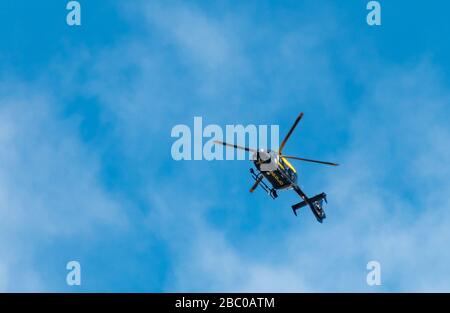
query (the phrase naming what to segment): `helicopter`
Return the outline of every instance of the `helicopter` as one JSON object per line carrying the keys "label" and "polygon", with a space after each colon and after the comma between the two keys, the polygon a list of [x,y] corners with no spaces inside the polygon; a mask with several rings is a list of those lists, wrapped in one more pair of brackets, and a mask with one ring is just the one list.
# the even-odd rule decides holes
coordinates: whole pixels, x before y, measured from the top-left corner
{"label": "helicopter", "polygon": [[291,135],[304,114],[300,113],[283,140],[280,145],[278,151],[274,151],[269,149],[256,149],[242,146],[221,141],[214,141],[215,144],[242,150],[252,153],[252,159],[256,169],[251,168],[250,173],[255,182],[249,191],[252,193],[259,186],[270,195],[273,200],[279,196],[277,190],[294,190],[300,197],[302,201],[291,206],[294,213],[297,217],[297,210],[308,205],[312,212],[319,223],[322,223],[326,216],[323,206],[323,202],[327,203],[327,195],[323,192],[310,198],[305,194],[297,183],[298,179],[297,169],[288,161],[288,159],[321,164],[332,166],[337,166],[340,164],[316,160],[287,155],[282,154],[284,148]]}

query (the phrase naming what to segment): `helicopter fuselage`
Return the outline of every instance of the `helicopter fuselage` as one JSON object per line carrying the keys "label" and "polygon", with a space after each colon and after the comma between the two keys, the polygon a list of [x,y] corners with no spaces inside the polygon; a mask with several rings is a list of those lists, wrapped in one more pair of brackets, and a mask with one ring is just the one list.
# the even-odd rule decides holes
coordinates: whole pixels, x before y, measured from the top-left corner
{"label": "helicopter fuselage", "polygon": [[285,159],[281,155],[281,157],[275,152],[269,150],[265,150],[261,149],[253,155],[253,161],[256,167],[270,183],[274,189],[286,189],[291,187],[297,183],[297,173],[295,168]]}

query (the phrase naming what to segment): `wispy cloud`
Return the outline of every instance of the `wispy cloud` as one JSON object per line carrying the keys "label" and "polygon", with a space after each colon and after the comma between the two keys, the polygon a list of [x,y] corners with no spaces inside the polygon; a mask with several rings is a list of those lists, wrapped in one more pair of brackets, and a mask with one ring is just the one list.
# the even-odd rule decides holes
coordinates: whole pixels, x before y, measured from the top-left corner
{"label": "wispy cloud", "polygon": [[73,240],[95,237],[103,227],[123,229],[126,225],[126,217],[121,207],[104,189],[99,180],[99,159],[85,148],[78,137],[77,121],[72,119],[64,119],[58,111],[58,100],[54,99],[47,91],[41,92],[41,88],[49,91],[49,87],[17,83],[12,86],[5,84],[0,85],[0,152],[0,233],[2,268],[2,289],[11,290],[45,290],[48,285],[43,282],[39,270],[42,263],[35,258],[45,247],[65,238]]}
{"label": "wispy cloud", "polygon": [[[334,27],[339,19],[331,9],[315,19],[304,19],[294,27],[287,27],[282,22],[260,21],[244,9],[231,13],[209,12],[202,7],[184,3],[151,5],[143,3],[120,5],[145,27],[138,34],[124,38],[99,49],[87,48],[73,60],[62,61],[38,82],[2,85],[0,96],[0,194],[1,238],[0,287],[9,290],[29,290],[62,289],[60,284],[43,280],[38,256],[55,251],[46,247],[55,242],[80,242],[76,247],[84,246],[91,258],[99,243],[92,238],[102,238],[102,242],[123,237],[133,262],[116,257],[106,257],[113,268],[137,267],[152,268],[157,290],[178,291],[306,291],[449,290],[448,254],[443,248],[448,240],[449,203],[445,196],[449,191],[448,107],[450,89],[431,60],[395,66],[377,55],[368,62],[363,42]],[[260,193],[248,196],[243,163],[174,162],[170,158],[170,129],[174,124],[189,123],[193,115],[200,114],[217,123],[255,121],[291,123],[290,113],[301,109],[311,113],[302,126],[302,139],[293,139],[291,146],[313,147],[321,155],[333,155],[342,165],[336,170],[300,165],[300,181],[310,193],[325,190],[329,195],[328,217],[324,225],[318,225],[306,209],[295,219],[288,208],[297,198],[285,193],[275,202],[270,202]],[[65,112],[72,96],[80,106],[84,98],[94,102],[109,130],[95,135],[95,144],[82,140],[78,115]],[[382,262],[383,288],[371,289],[365,283],[366,263],[374,259]],[[110,289],[98,281],[86,289]],[[108,182],[108,174],[118,182],[112,189]],[[148,264],[149,259],[157,259],[162,265]],[[108,274],[90,272],[97,278]],[[356,90],[350,96],[348,83]],[[121,286],[136,286],[123,281]]]}

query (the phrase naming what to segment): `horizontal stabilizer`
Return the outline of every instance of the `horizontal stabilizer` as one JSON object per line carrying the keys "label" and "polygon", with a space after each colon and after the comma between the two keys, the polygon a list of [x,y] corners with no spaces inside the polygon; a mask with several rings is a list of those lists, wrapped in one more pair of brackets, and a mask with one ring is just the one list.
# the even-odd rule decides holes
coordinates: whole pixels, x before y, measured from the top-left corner
{"label": "horizontal stabilizer", "polygon": [[[295,215],[297,215],[296,211],[301,208],[307,205],[315,203],[320,203],[324,200],[327,201],[326,199],[326,195],[325,193],[321,193],[311,198],[307,199],[307,201],[302,201],[292,206],[292,208],[294,212]],[[321,206],[320,204],[320,208],[321,210]]]}
{"label": "horizontal stabilizer", "polygon": [[303,202],[300,202],[292,206],[292,210],[293,208],[295,215],[296,213],[296,211],[301,208],[307,205],[307,202],[305,201],[301,201]]}

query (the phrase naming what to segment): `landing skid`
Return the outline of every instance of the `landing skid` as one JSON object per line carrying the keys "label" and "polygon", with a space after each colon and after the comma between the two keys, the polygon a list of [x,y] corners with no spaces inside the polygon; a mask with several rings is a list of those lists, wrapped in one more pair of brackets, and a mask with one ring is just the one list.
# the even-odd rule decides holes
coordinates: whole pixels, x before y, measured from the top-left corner
{"label": "landing skid", "polygon": [[269,187],[262,179],[263,179],[263,174],[260,172],[254,172],[256,171],[252,168],[250,168],[250,172],[252,177],[255,181],[255,182],[259,182],[259,187],[260,185],[262,189],[267,192],[272,199],[276,199],[278,196],[277,191],[273,188]]}

